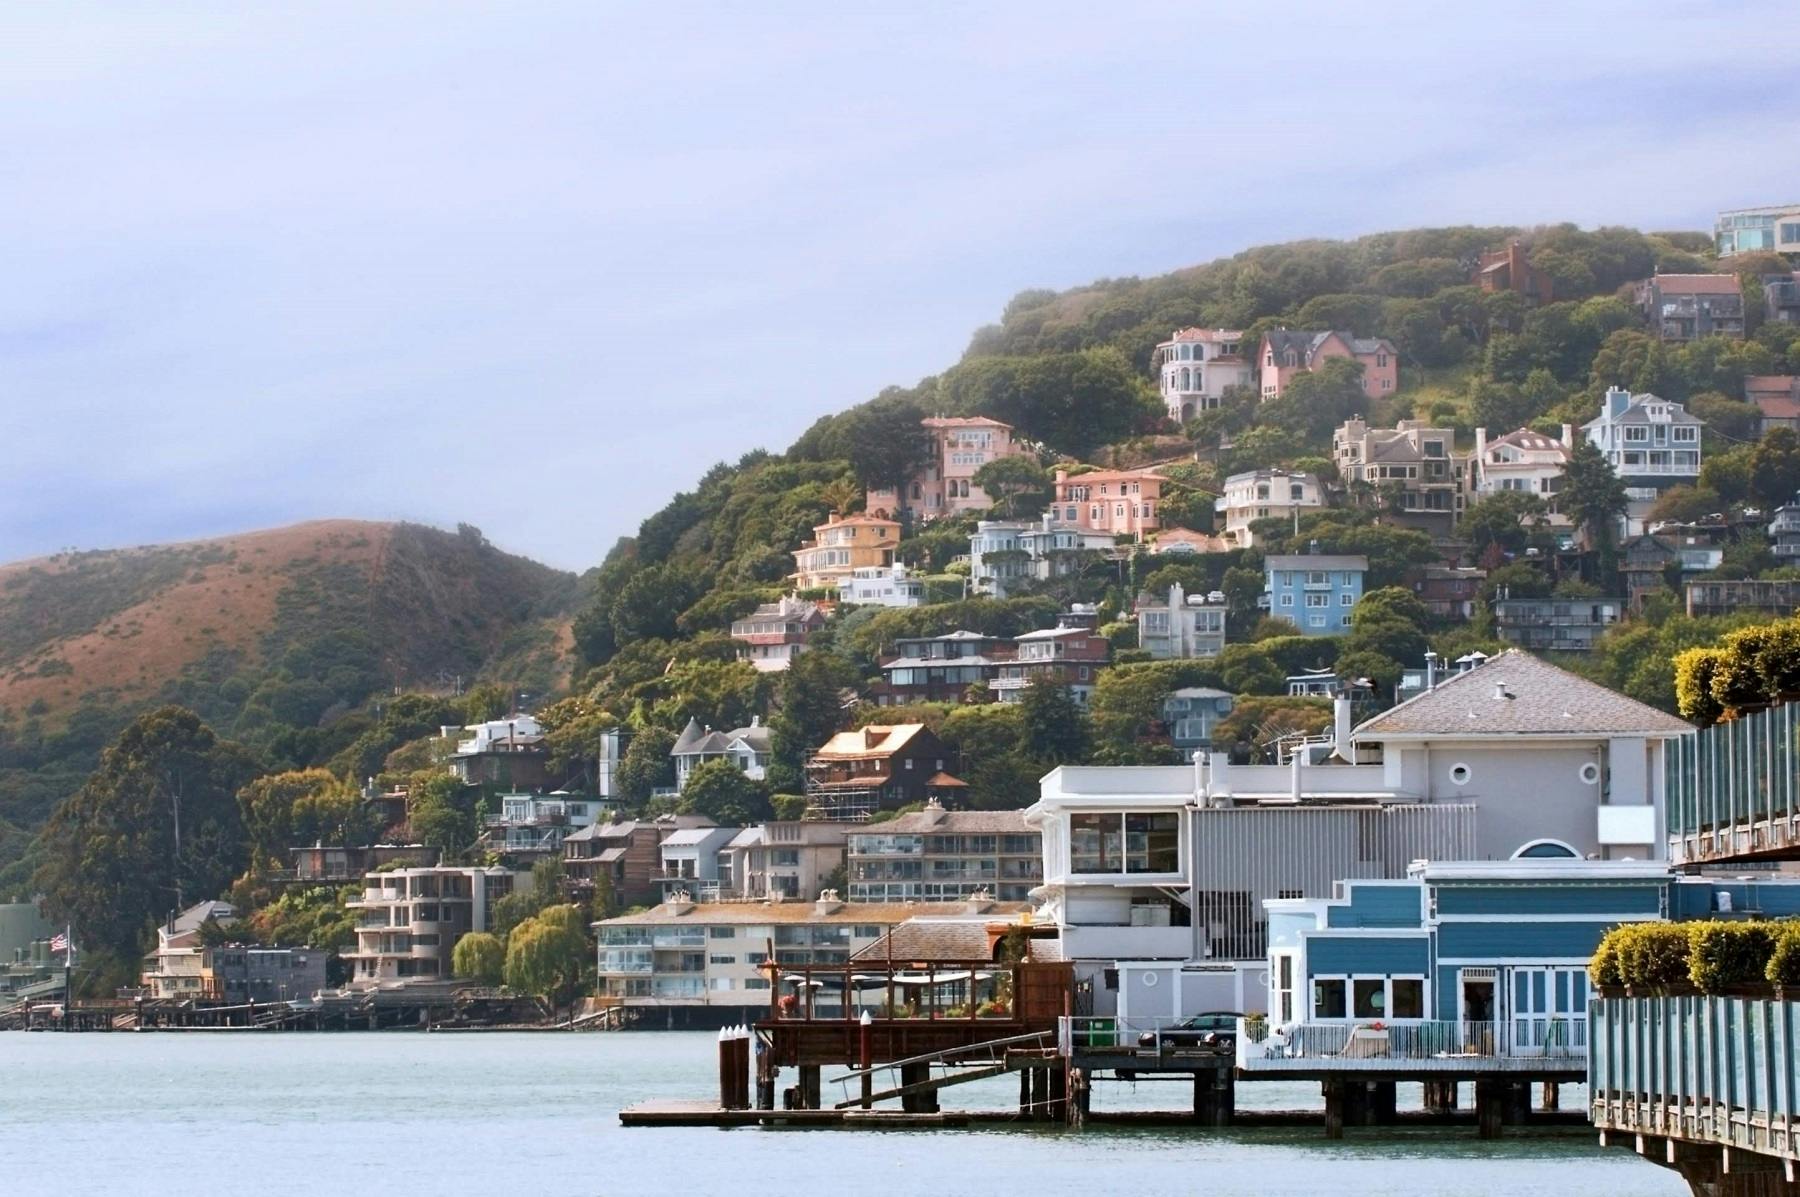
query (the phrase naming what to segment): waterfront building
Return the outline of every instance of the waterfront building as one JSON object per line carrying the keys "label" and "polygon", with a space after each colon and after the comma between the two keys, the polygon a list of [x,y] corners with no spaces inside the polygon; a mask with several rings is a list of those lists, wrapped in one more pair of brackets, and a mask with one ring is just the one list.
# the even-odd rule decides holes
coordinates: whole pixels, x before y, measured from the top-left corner
{"label": "waterfront building", "polygon": [[1150,468],[1131,470],[1095,470],[1075,474],[1059,467],[1054,476],[1054,503],[1047,514],[1053,519],[1084,530],[1139,542],[1160,528],[1159,506],[1164,479]]}
{"label": "waterfront building", "polygon": [[851,606],[862,605],[895,608],[910,608],[922,605],[925,600],[925,583],[923,579],[911,576],[905,564],[895,564],[888,567],[860,567],[839,584],[839,602]]}
{"label": "waterfront building", "polygon": [[1685,343],[1708,336],[1724,336],[1742,340],[1745,334],[1745,306],[1741,283],[1736,274],[1704,273],[1700,274],[1659,274],[1636,284],[1634,290],[1636,304],[1655,335],[1664,342]]}
{"label": "waterfront building", "polygon": [[936,735],[922,723],[872,724],[835,734],[811,756],[805,767],[808,817],[847,821],[865,821],[878,810],[889,810],[934,798],[959,806],[967,784],[949,773],[950,755]]}
{"label": "waterfront building", "polygon": [[1627,605],[1624,598],[1576,599],[1523,599],[1497,598],[1492,603],[1496,636],[1512,645],[1538,652],[1587,652],[1602,633],[1622,618]]}
{"label": "waterfront building", "polygon": [[750,725],[723,732],[703,727],[691,717],[671,750],[676,776],[675,795],[683,790],[694,769],[707,760],[726,759],[752,780],[763,780],[769,761],[772,743],[770,729],[760,723],[760,716],[753,716]]}
{"label": "waterfront building", "polygon": [[1265,401],[1279,398],[1295,376],[1318,369],[1325,361],[1335,358],[1353,359],[1363,366],[1362,389],[1369,398],[1385,397],[1398,389],[1398,353],[1392,343],[1384,338],[1357,338],[1348,333],[1336,331],[1295,331],[1276,329],[1264,333],[1258,354],[1261,396]]}
{"label": "waterfront building", "polygon": [[743,829],[729,843],[726,850],[730,858],[729,875],[737,897],[752,899],[774,898],[795,899],[820,892],[827,878],[845,863],[847,838],[850,830],[862,824],[819,820],[771,820],[757,827]]}
{"label": "waterfront building", "polygon": [[1800,205],[1775,205],[1719,212],[1715,225],[1715,240],[1718,257],[1725,258],[1741,254],[1760,253],[1800,254]]}
{"label": "waterfront building", "polygon": [[213,974],[201,932],[203,926],[210,923],[219,928],[228,927],[237,919],[235,907],[229,902],[206,900],[171,915],[158,927],[156,947],[144,957],[140,980],[149,997],[217,1001],[222,999],[222,984]]}
{"label": "waterfront building", "polygon": [[1025,901],[1042,877],[1042,836],[1026,823],[1023,811],[947,811],[938,803],[928,802],[925,808],[878,825],[860,827],[848,836],[848,895],[851,901],[891,902],[948,901],[984,893],[1006,902]]}
{"label": "waterfront building", "polygon": [[1510,492],[1534,495],[1553,505],[1560,491],[1573,445],[1573,426],[1564,424],[1560,439],[1522,427],[1490,441],[1485,427],[1475,429],[1475,447],[1471,460],[1472,489],[1478,497]]}
{"label": "waterfront building", "polygon": [[1182,424],[1201,412],[1218,408],[1228,388],[1251,386],[1253,367],[1243,351],[1241,330],[1187,328],[1174,331],[1169,339],[1157,346],[1151,363],[1159,372],[1159,392],[1170,420]]}
{"label": "waterfront building", "polygon": [[1215,509],[1223,518],[1224,535],[1234,548],[1254,547],[1256,540],[1252,525],[1256,520],[1276,518],[1293,519],[1301,512],[1323,508],[1326,500],[1325,487],[1317,476],[1309,472],[1274,469],[1260,469],[1233,474],[1225,480],[1223,494],[1215,502]]}
{"label": "waterfront building", "polygon": [[[649,910],[594,923],[598,944],[598,998],[603,1004],[623,1007],[637,1015],[637,1026],[696,1027],[719,1026],[767,1019],[773,1004],[771,986],[785,967],[849,964],[853,955],[875,943],[899,924],[918,916],[976,914],[1004,917],[1020,908],[1004,908],[986,900],[963,903],[922,903],[846,902],[829,890],[815,901],[703,903],[671,900]],[[817,988],[809,1000],[819,1013],[842,1013],[842,989]],[[875,1007],[887,996],[869,990],[865,1004]]]}
{"label": "waterfront building", "polygon": [[1422,421],[1402,420],[1392,429],[1372,428],[1360,417],[1347,420],[1333,434],[1333,458],[1342,481],[1359,501],[1379,504],[1386,517],[1397,523],[1441,537],[1449,534],[1463,510],[1469,459],[1454,452],[1454,430],[1427,426]]}
{"label": "waterfront building", "polygon": [[833,513],[825,523],[814,527],[815,538],[794,552],[796,571],[791,580],[796,590],[804,591],[835,589],[862,568],[891,568],[900,538],[900,525],[896,520],[868,514],[841,516]]}
{"label": "waterfront building", "polygon": [[1170,586],[1165,602],[1141,593],[1136,603],[1138,630],[1138,647],[1148,652],[1153,659],[1208,659],[1218,656],[1226,646],[1226,602],[1222,592],[1188,596],[1179,584]]}
{"label": "waterfront building", "polygon": [[[739,644],[739,659],[747,660],[760,672],[777,672],[787,669],[795,656],[804,651],[812,635],[825,625],[825,609],[817,602],[792,596],[784,596],[776,602],[761,604],[746,616],[732,621],[730,637]],[[839,583],[846,588],[871,573],[886,575],[901,567],[857,567]]]}
{"label": "waterfront building", "polygon": [[1314,553],[1298,555],[1270,555],[1264,560],[1265,584],[1264,597],[1270,615],[1292,622],[1300,634],[1311,636],[1339,636],[1350,628],[1353,609],[1362,596],[1364,580],[1369,565],[1366,557],[1359,555],[1329,555]]}
{"label": "waterfront building", "polygon": [[661,896],[662,840],[679,830],[715,826],[711,819],[701,815],[663,815],[651,820],[598,823],[565,836],[563,841],[565,885],[574,900],[589,901],[601,880],[609,887],[615,901],[626,907],[657,901]]}
{"label": "waterfront building", "polygon": [[903,513],[917,522],[927,522],[943,516],[988,510],[993,501],[972,478],[984,465],[1001,458],[1029,453],[1029,447],[1014,438],[1014,427],[994,419],[979,417],[928,417],[921,421],[929,442],[924,462],[897,491],[890,487],[874,487],[867,490],[865,506],[872,513],[898,518]]}
{"label": "waterfront building", "polygon": [[1162,703],[1162,719],[1174,748],[1186,757],[1196,750],[1210,749],[1215,728],[1234,709],[1235,697],[1226,691],[1205,687],[1183,687],[1170,692]]}
{"label": "waterfront building", "polygon": [[512,893],[530,891],[533,874],[494,867],[436,866],[367,873],[361,895],[345,904],[358,913],[355,950],[342,954],[352,973],[350,984],[361,989],[397,982],[447,980],[452,976],[451,959],[456,942],[466,933],[489,930],[494,903]]}

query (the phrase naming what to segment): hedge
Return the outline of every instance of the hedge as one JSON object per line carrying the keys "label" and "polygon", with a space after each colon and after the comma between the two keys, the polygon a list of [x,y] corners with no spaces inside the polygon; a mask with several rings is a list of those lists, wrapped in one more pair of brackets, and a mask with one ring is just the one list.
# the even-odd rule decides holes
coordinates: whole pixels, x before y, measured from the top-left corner
{"label": "hedge", "polygon": [[1714,724],[1724,712],[1723,706],[1714,698],[1712,686],[1713,678],[1723,659],[1724,651],[1714,648],[1693,648],[1679,654],[1674,658],[1675,687],[1678,709],[1683,718],[1703,726]]}
{"label": "hedge", "polygon": [[1717,647],[1690,649],[1674,657],[1677,706],[1683,717],[1705,726],[1718,721],[1726,712],[1756,707],[1800,696],[1800,618],[1788,619],[1739,629],[1725,636]]}
{"label": "hedge", "polygon": [[1800,923],[1783,923],[1777,930],[1773,951],[1767,963],[1765,979],[1773,984],[1784,985],[1800,985]]}
{"label": "hedge", "polygon": [[1717,993],[1735,985],[1760,983],[1765,980],[1775,946],[1777,929],[1773,924],[1758,921],[1730,922],[1695,922],[1688,927],[1690,979],[1704,992]]}
{"label": "hedge", "polygon": [[1624,986],[1648,988],[1692,984],[1703,992],[1718,993],[1735,986],[1765,982],[1800,986],[1800,921],[1788,922],[1705,920],[1686,923],[1637,923],[1615,927],[1602,938],[1587,968],[1593,986],[1613,988]]}

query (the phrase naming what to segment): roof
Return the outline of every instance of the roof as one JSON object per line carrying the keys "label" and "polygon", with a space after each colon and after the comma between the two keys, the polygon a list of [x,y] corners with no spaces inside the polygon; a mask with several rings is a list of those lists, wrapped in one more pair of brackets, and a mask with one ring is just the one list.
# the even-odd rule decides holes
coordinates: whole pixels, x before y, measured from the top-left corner
{"label": "roof", "polygon": [[1019,635],[1016,639],[1020,641],[1051,639],[1072,635],[1095,635],[1094,629],[1086,628],[1058,626],[1051,628],[1038,630]]}
{"label": "roof", "polygon": [[890,755],[904,747],[927,728],[921,722],[891,725],[871,724],[860,729],[836,733],[814,753],[815,757],[857,758]]}
{"label": "roof", "polygon": [[[641,912],[602,921],[599,926],[726,924],[745,925],[824,923],[892,926],[919,915],[945,915],[970,912],[967,901],[928,903],[835,903],[822,910],[819,902],[798,900],[782,902],[754,902],[663,904]],[[1002,920],[1025,909],[1023,903],[994,903],[987,912]]]}
{"label": "roof", "polygon": [[1005,428],[1010,430],[1013,426],[991,418],[980,416],[971,417],[927,417],[921,421],[922,425],[929,428],[973,427],[978,426]]}
{"label": "roof", "polygon": [[[1552,665],[1515,648],[1492,658],[1484,665],[1452,677],[1358,726],[1351,736],[1355,742],[1412,737],[1471,737],[1633,735],[1665,737],[1693,730],[1680,719]],[[1510,698],[1496,694],[1502,685]]]}
{"label": "roof", "polygon": [[630,849],[623,847],[613,847],[602,850],[595,859],[601,863],[614,863],[624,858]]}
{"label": "roof", "polygon": [[1302,555],[1273,555],[1265,558],[1265,570],[1368,570],[1368,561],[1365,555],[1351,555],[1306,554]]}
{"label": "roof", "polygon": [[1795,376],[1748,376],[1745,380],[1745,394],[1758,408],[1764,417],[1776,419],[1800,419],[1800,388],[1795,387]]}
{"label": "roof", "polygon": [[[1603,402],[1602,410],[1598,416],[1582,426],[1583,430],[1607,423],[1659,423],[1700,425],[1703,421],[1687,412],[1683,404],[1661,398],[1653,393],[1632,394],[1627,407],[1616,416],[1609,416]],[[1660,404],[1668,407],[1668,415],[1666,419],[1653,420],[1645,408],[1650,404]]]}
{"label": "roof", "polygon": [[1384,338],[1350,338],[1349,343],[1353,352],[1357,354],[1371,354],[1381,352],[1396,353],[1395,349],[1391,342]]}
{"label": "roof", "polygon": [[1230,692],[1203,686],[1180,688],[1170,691],[1167,697],[1174,698],[1235,698]]}
{"label": "roof", "polygon": [[1162,551],[1183,546],[1188,546],[1202,552],[1216,552],[1227,551],[1231,546],[1221,537],[1192,531],[1180,528],[1169,528],[1156,534],[1152,543],[1154,549]]}
{"label": "roof", "polygon": [[993,920],[983,914],[962,918],[913,918],[899,924],[868,946],[855,953],[853,959],[866,961],[893,959],[897,961],[966,961],[991,959],[993,954],[988,927]]}
{"label": "roof", "polygon": [[195,904],[178,913],[171,922],[161,928],[168,936],[177,936],[196,930],[209,920],[225,923],[236,921],[235,909],[230,902],[207,900]]}
{"label": "roof", "polygon": [[1023,810],[1003,811],[944,811],[940,809],[929,809],[905,814],[881,823],[865,825],[866,831],[860,829],[850,834],[910,834],[933,833],[956,834],[1026,834],[1034,831],[1026,822]]}
{"label": "roof", "polygon": [[1275,329],[1265,333],[1265,340],[1273,351],[1284,354],[1291,351],[1299,357],[1302,364],[1310,366],[1312,356],[1323,343],[1334,334],[1330,331],[1310,331]]}
{"label": "roof", "polygon": [[1528,428],[1521,428],[1488,442],[1488,448],[1492,449],[1503,445],[1515,447],[1525,451],[1536,452],[1556,452],[1567,458],[1569,449],[1557,438],[1544,435]]}
{"label": "roof", "polygon": [[1650,280],[1659,290],[1667,292],[1699,294],[1722,294],[1741,295],[1741,289],[1738,277],[1732,274],[1705,273],[1701,274],[1658,274]]}
{"label": "roof", "polygon": [[[1001,659],[979,654],[954,657],[898,657],[881,664],[880,668],[884,671],[906,668],[947,667],[958,666],[986,666],[999,664]],[[1010,664],[1011,658],[1004,659]]]}
{"label": "roof", "polygon": [[724,732],[708,729],[702,731],[694,719],[690,720],[670,752],[670,756],[707,755],[724,755],[730,752],[734,742],[741,741],[754,752],[768,752],[771,746],[771,733],[768,727],[758,723]]}
{"label": "roof", "polygon": [[876,525],[898,527],[898,522],[888,518],[865,514],[858,514],[831,519],[826,523],[814,526],[815,532],[834,527],[839,527],[849,525]]}
{"label": "roof", "polygon": [[708,828],[685,828],[673,832],[662,840],[661,846],[665,848],[702,844],[726,829],[715,827]]}
{"label": "roof", "polygon": [[1154,467],[1146,467],[1141,469],[1129,470],[1097,469],[1078,474],[1071,474],[1060,480],[1066,484],[1086,483],[1092,481],[1117,481],[1128,480],[1141,481],[1146,480],[1165,481],[1160,474],[1156,473]]}
{"label": "roof", "polygon": [[1244,334],[1242,330],[1212,329],[1190,327],[1173,331],[1168,343],[1191,342],[1204,342],[1208,343],[1240,341]]}
{"label": "roof", "polygon": [[760,826],[752,826],[740,830],[729,842],[727,847],[735,849],[751,847],[764,842],[764,829]]}
{"label": "roof", "polygon": [[967,783],[946,772],[938,771],[926,783],[928,788],[935,788],[958,787],[967,788]]}
{"label": "roof", "polygon": [[590,824],[568,834],[563,837],[564,844],[571,841],[584,842],[598,838],[598,833],[603,824]]}

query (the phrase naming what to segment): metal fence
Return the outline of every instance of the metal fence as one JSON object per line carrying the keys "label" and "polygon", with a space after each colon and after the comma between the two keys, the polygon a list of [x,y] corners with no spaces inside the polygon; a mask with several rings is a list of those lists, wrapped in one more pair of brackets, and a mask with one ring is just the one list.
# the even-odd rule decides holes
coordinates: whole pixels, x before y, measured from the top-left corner
{"label": "metal fence", "polygon": [[1800,807],[1800,704],[1782,704],[1671,740],[1665,760],[1671,857],[1679,863],[1721,862],[1786,851],[1800,846],[1800,824],[1795,820]]}

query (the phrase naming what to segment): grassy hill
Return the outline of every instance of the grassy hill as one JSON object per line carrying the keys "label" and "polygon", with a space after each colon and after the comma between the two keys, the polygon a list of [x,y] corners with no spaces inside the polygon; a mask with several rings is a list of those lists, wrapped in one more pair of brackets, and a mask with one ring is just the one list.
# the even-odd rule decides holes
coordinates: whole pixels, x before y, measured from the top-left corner
{"label": "grassy hill", "polygon": [[363,707],[396,688],[440,692],[488,678],[541,694],[565,684],[569,641],[567,611],[577,591],[575,576],[496,550],[472,526],[449,532],[419,525],[333,520],[181,544],[69,553],[0,567],[0,865],[19,856],[32,829],[92,766],[100,747],[135,713],[170,700],[193,708],[221,732],[262,750],[275,765],[309,764],[364,728]]}

